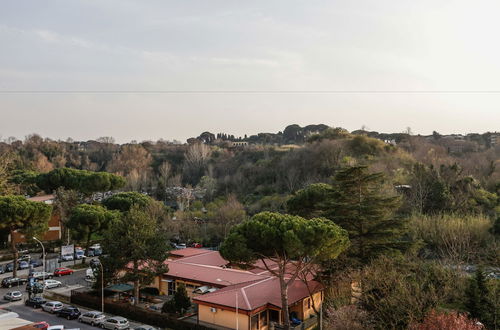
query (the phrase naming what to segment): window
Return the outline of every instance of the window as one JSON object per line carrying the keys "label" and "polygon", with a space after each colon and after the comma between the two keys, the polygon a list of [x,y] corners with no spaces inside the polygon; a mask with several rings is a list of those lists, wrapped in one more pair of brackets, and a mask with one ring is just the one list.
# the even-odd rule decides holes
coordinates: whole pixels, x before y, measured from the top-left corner
{"label": "window", "polygon": [[311,302],[310,298],[307,298],[306,305],[307,303],[307,309],[310,309],[311,307]]}
{"label": "window", "polygon": [[259,316],[258,314],[251,316],[251,325],[250,329],[253,330],[258,330],[259,328],[258,322],[259,320]]}
{"label": "window", "polygon": [[269,320],[270,322],[274,322],[279,324],[280,323],[279,316],[279,311],[275,310],[269,310]]}
{"label": "window", "polygon": [[264,311],[259,314],[259,326],[262,327],[267,325],[267,311]]}

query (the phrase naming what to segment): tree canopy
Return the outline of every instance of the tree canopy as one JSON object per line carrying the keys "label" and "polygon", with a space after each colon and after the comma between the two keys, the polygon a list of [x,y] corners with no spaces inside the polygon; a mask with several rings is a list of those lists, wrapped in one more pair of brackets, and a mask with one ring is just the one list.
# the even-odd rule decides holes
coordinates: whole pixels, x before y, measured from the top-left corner
{"label": "tree canopy", "polygon": [[102,203],[107,209],[112,210],[117,210],[122,212],[126,212],[130,210],[133,206],[137,206],[141,208],[144,208],[153,202],[154,200],[150,197],[144,194],[137,192],[122,192],[111,196],[103,200]]}
{"label": "tree canopy", "polygon": [[46,173],[39,174],[36,179],[36,182],[39,187],[46,192],[50,193],[60,187],[80,192],[85,195],[89,195],[96,192],[101,192],[119,189],[127,183],[123,177],[113,174],[105,172],[96,172],[66,168],[58,168]]}
{"label": "tree canopy", "polygon": [[92,234],[101,233],[119,218],[119,213],[115,211],[111,211],[99,205],[81,204],[73,208],[69,219],[67,225],[73,232],[73,237],[79,240],[85,240],[87,251],[89,247]]}
{"label": "tree canopy", "polygon": [[50,217],[52,208],[50,205],[40,202],[36,202],[28,200],[23,196],[9,195],[5,196],[0,196],[0,229],[8,229],[11,235],[11,247],[14,254],[14,277],[16,277],[18,252],[13,237],[14,232],[16,231],[30,237],[43,233],[48,229],[48,221]]}
{"label": "tree canopy", "polygon": [[[298,216],[267,212],[263,212],[254,216],[249,220],[233,227],[229,235],[222,245],[220,252],[224,258],[234,263],[249,265],[253,265],[257,260],[261,260],[267,270],[280,280],[282,306],[285,317],[285,328],[289,328],[287,288],[289,284],[296,280],[301,272],[319,262],[337,257],[349,244],[347,232],[327,219],[321,218],[315,218],[308,220]],[[272,268],[271,264],[277,265],[278,269]]]}
{"label": "tree canopy", "polygon": [[133,206],[128,212],[122,214],[118,221],[114,222],[104,234],[103,249],[113,258],[106,258],[106,267],[116,272],[122,271],[127,266],[129,270],[122,280],[134,282],[135,303],[139,302],[139,290],[141,285],[151,283],[155,276],[165,273],[168,269],[164,263],[168,256],[169,247],[168,238],[165,233],[159,229],[155,218],[137,206]]}
{"label": "tree canopy", "polygon": [[335,175],[332,185],[322,184],[314,184],[296,193],[288,202],[288,208],[291,212],[303,215],[312,214],[316,216],[324,216],[348,231],[352,245],[349,250],[349,255],[359,261],[367,261],[384,252],[400,250],[405,248],[406,244],[402,239],[405,229],[405,222],[394,215],[400,204],[400,197],[384,190],[384,177],[382,173],[369,173],[366,166],[353,166],[340,171]]}

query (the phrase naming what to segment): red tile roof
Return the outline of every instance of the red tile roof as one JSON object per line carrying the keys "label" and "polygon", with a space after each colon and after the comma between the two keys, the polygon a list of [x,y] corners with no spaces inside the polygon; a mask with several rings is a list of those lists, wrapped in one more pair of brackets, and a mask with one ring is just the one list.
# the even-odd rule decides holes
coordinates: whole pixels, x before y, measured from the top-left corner
{"label": "red tile roof", "polygon": [[[227,286],[231,283],[235,284],[247,282],[255,280],[260,280],[267,277],[258,275],[246,271],[219,267],[217,266],[203,265],[185,262],[181,259],[174,261],[165,261],[169,269],[165,276],[175,277],[200,283],[213,285],[219,287]],[[217,281],[217,279],[221,279],[225,281]]]}
{"label": "red tile roof", "polygon": [[170,254],[174,256],[181,257],[189,257],[203,254],[213,252],[212,250],[209,250],[201,248],[191,248],[189,247],[187,248],[175,250],[170,251]]}
{"label": "red tile roof", "polygon": [[177,260],[177,261],[182,262],[188,262],[186,263],[205,265],[222,267],[227,265],[228,261],[223,258],[222,257],[218,251],[208,251],[207,253],[196,255],[189,257],[185,257],[178,259]]}
{"label": "red tile roof", "polygon": [[[238,297],[238,308],[247,311],[251,311],[263,306],[272,305],[278,308],[282,307],[281,301],[280,286],[278,278],[274,277],[268,277],[264,279],[240,284],[227,287],[204,295],[193,297],[194,302],[202,304],[204,303],[211,304],[233,308],[236,308],[236,293]],[[289,285],[288,292],[288,301],[290,305],[309,296],[309,292],[306,286],[303,282],[297,280]],[[312,281],[308,283],[312,292],[318,292],[323,288],[318,282]]]}

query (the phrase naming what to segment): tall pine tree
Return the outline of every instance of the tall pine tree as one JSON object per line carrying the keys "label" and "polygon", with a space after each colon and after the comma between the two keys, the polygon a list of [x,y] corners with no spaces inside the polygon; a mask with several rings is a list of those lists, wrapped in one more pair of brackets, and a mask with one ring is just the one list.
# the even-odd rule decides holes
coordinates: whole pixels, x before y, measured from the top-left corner
{"label": "tall pine tree", "polygon": [[380,173],[369,173],[367,166],[354,166],[339,171],[335,176],[332,185],[318,184],[312,185],[298,192],[288,203],[288,210],[292,213],[307,216],[302,212],[304,208],[313,216],[322,216],[328,218],[348,231],[351,246],[347,252],[352,262],[366,262],[381,254],[388,253],[399,250],[404,250],[408,244],[401,238],[405,232],[405,222],[395,216],[395,211],[400,207],[400,197],[384,190],[384,175]]}

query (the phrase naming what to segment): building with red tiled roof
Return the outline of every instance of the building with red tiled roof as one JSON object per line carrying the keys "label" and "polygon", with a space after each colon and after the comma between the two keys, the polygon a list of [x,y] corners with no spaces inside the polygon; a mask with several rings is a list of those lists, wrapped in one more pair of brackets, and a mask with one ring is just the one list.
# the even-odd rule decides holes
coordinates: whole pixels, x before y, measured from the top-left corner
{"label": "building with red tiled roof", "polygon": [[[265,279],[232,285],[211,293],[194,297],[192,301],[198,305],[198,317],[201,322],[214,324],[231,328],[235,326],[237,317],[239,329],[267,329],[271,323],[279,324],[282,320],[282,307],[280,285],[278,278],[274,277],[267,277]],[[312,281],[308,283],[309,289],[302,281],[296,280],[288,287],[288,298],[290,313],[300,320],[309,320],[315,315],[309,292],[313,293],[312,298],[319,309],[323,296],[323,288],[319,283]],[[316,323],[308,321],[313,325]]]}
{"label": "building with red tiled roof", "polygon": [[[268,330],[271,323],[279,324],[283,322],[283,316],[281,310],[281,294],[279,281],[266,270],[263,262],[256,262],[255,268],[247,270],[230,268],[229,262],[222,257],[219,252],[200,248],[187,248],[172,251],[167,263],[169,271],[156,279],[154,285],[163,294],[173,295],[180,284],[185,286],[188,294],[198,306],[196,318],[197,323],[228,328],[235,328],[237,319],[239,329],[249,329]],[[301,281],[295,280],[289,287],[288,293],[289,301],[289,309],[296,319],[304,321],[305,329],[311,329],[316,323],[313,302],[319,308],[323,299],[323,287],[316,282],[310,281],[307,286]],[[265,262],[270,269],[277,267],[271,262]]]}
{"label": "building with red tiled roof", "polygon": [[174,250],[170,252],[170,258],[173,259],[177,259],[199,255],[205,254],[213,251],[205,249],[188,247],[188,248]]}

